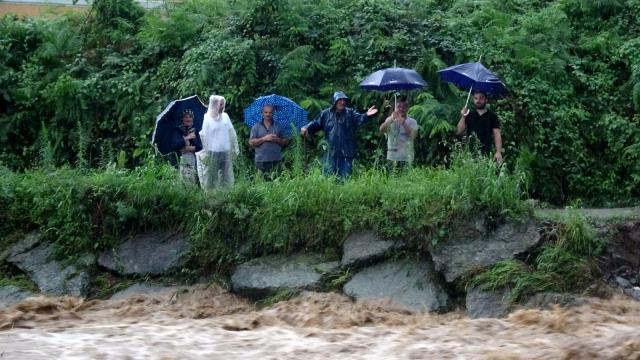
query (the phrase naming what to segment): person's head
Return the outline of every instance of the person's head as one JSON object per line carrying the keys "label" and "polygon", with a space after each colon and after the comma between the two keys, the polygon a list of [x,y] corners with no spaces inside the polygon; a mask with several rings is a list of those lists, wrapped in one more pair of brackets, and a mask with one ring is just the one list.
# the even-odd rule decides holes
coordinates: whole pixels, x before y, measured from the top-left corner
{"label": "person's head", "polygon": [[473,93],[473,101],[475,108],[481,110],[485,108],[488,102],[488,98],[486,93],[481,91],[477,91]]}
{"label": "person's head", "polygon": [[212,118],[216,118],[225,111],[225,101],[224,97],[217,95],[211,95],[209,99],[209,104],[206,116],[207,115]]}
{"label": "person's head", "polygon": [[262,108],[262,119],[268,121],[266,122],[271,122],[273,119],[274,112],[274,108],[273,105],[264,105]]}
{"label": "person's head", "polygon": [[346,108],[348,99],[347,95],[343,92],[342,91],[338,91],[333,94],[333,106],[337,112],[341,112],[342,111]]}
{"label": "person's head", "polygon": [[191,109],[188,109],[182,112],[182,125],[187,128],[192,126],[193,124],[193,117],[194,117],[193,113]]}
{"label": "person's head", "polygon": [[407,116],[407,112],[409,107],[408,100],[404,99],[398,99],[396,102],[394,112],[398,115],[402,117],[406,117]]}

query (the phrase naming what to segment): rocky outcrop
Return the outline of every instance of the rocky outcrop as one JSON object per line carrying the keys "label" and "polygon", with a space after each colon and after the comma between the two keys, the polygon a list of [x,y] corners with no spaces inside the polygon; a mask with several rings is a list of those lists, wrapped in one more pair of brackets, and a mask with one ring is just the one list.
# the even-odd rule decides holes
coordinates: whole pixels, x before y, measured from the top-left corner
{"label": "rocky outcrop", "polygon": [[476,287],[467,290],[466,297],[466,309],[467,315],[471,318],[500,318],[504,317],[508,314],[511,307],[509,300],[510,289],[484,290]]}
{"label": "rocky outcrop", "polygon": [[431,262],[427,260],[412,260],[406,259],[389,261],[369,267],[354,275],[352,279],[344,286],[344,293],[359,300],[370,299],[387,299],[412,311],[445,311],[449,305],[449,297],[433,269]]}
{"label": "rocky outcrop", "polygon": [[75,264],[67,265],[54,259],[53,252],[53,245],[48,243],[41,242],[36,234],[32,234],[13,246],[6,260],[11,263],[23,271],[36,283],[41,292],[47,295],[56,296],[69,295],[83,297],[87,296],[89,289],[91,279],[90,274],[91,268],[95,262],[95,257],[88,255],[82,256]]}
{"label": "rocky outcrop", "polygon": [[563,307],[581,306],[587,303],[586,299],[574,294],[557,293],[549,292],[544,292],[535,294],[525,299],[522,303],[525,308],[533,308],[547,310],[556,305]]}
{"label": "rocky outcrop", "polygon": [[374,232],[368,231],[353,234],[346,239],[343,245],[343,253],[341,263],[341,267],[358,268],[370,264],[383,258],[391,250],[401,249],[402,245],[399,241],[384,240],[378,237]]}
{"label": "rocky outcrop", "polygon": [[470,271],[488,267],[501,261],[511,259],[518,255],[529,251],[540,243],[541,237],[535,222],[531,220],[520,223],[505,223],[490,231],[483,216],[458,225],[451,231],[448,237],[434,245],[430,245],[429,250],[435,265],[435,269],[443,274],[447,282],[453,282]]}
{"label": "rocky outcrop", "polygon": [[31,292],[12,285],[8,285],[0,287],[0,309],[16,304],[20,302],[29,297],[35,296],[32,292]]}
{"label": "rocky outcrop", "polygon": [[137,275],[158,275],[165,274],[183,267],[188,259],[188,254],[190,249],[190,245],[186,236],[178,233],[163,233],[153,232],[136,236],[123,242],[115,248],[101,253],[98,259],[98,264],[103,267],[109,270],[124,276]]}
{"label": "rocky outcrop", "polygon": [[160,294],[175,291],[178,289],[174,287],[166,287],[151,283],[138,283],[132,285],[125,289],[118,292],[111,296],[110,300],[121,300],[126,299],[133,296],[140,295]]}
{"label": "rocky outcrop", "polygon": [[254,259],[238,266],[231,276],[232,288],[235,293],[255,298],[271,295],[283,290],[317,290],[321,288],[323,275],[336,271],[339,267],[338,262],[323,262],[318,255],[303,255],[285,256],[275,255]]}

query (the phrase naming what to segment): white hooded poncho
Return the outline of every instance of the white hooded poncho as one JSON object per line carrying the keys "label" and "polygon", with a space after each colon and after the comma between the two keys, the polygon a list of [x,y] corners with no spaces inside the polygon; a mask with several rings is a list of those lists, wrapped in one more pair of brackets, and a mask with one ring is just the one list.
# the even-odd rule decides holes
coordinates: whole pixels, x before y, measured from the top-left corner
{"label": "white hooded poncho", "polygon": [[224,113],[225,100],[222,96],[212,95],[209,100],[208,110],[204,116],[202,129],[199,133],[203,147],[202,151],[196,153],[198,167],[198,176],[203,189],[208,190],[219,187],[229,186],[234,183],[233,168],[232,163],[239,153],[239,147],[236,133],[229,117],[225,111]]}

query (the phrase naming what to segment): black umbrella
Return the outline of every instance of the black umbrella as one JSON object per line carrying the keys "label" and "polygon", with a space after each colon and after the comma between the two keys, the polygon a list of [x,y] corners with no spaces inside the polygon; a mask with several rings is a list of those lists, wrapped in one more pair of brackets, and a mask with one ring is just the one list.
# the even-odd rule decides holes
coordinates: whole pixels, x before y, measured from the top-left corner
{"label": "black umbrella", "polygon": [[152,137],[152,143],[160,154],[165,155],[173,151],[171,144],[171,139],[172,133],[177,125],[182,121],[182,112],[190,109],[193,113],[194,126],[198,132],[202,129],[203,119],[206,112],[207,108],[197,96],[194,95],[186,98],[172,101],[156,118],[156,125]]}
{"label": "black umbrella", "polygon": [[509,93],[504,83],[494,74],[479,62],[472,63],[466,63],[452,66],[438,71],[438,73],[443,80],[452,83],[461,89],[469,91],[467,102],[468,103],[470,95],[473,90],[481,91],[494,96],[504,96]]}

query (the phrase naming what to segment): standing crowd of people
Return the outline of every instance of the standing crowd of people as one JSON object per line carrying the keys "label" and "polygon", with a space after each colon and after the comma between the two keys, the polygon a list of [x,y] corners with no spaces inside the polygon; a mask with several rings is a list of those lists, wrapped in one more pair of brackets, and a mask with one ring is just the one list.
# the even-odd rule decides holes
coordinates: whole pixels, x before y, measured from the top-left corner
{"label": "standing crowd of people", "polygon": [[[232,123],[225,110],[225,100],[223,96],[212,95],[199,132],[194,127],[193,111],[187,110],[182,113],[182,122],[177,125],[172,137],[173,150],[180,155],[179,170],[185,181],[201,185],[206,191],[231,186],[234,182],[233,162],[239,154],[238,138]],[[349,97],[344,93],[338,90],[332,97],[332,106],[320,112],[315,119],[300,129],[300,136],[311,137],[323,130],[328,145],[324,157],[324,172],[342,180],[350,176],[357,151],[357,130],[379,112],[374,105],[363,114],[348,106]],[[488,94],[476,91],[473,95],[474,109],[462,108],[456,134],[465,134],[475,142],[483,154],[488,155],[493,152],[493,157],[498,163],[502,163],[502,141],[499,118],[488,106]],[[418,125],[415,119],[408,116],[409,103],[405,98],[396,101],[392,112],[378,128],[386,137],[388,166],[391,171],[410,167],[415,155],[413,144],[418,132]],[[289,142],[283,127],[274,120],[274,113],[279,110],[273,105],[267,104],[262,107],[262,119],[251,128],[249,144],[255,151],[254,163],[257,170],[268,175],[280,169],[282,160],[282,150]]]}

